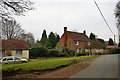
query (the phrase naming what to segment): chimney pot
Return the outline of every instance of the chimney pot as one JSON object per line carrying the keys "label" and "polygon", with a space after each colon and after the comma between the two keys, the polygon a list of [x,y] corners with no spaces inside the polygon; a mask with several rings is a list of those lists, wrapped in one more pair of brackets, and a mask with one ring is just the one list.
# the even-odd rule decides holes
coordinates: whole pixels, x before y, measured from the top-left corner
{"label": "chimney pot", "polygon": [[84,30],[83,33],[86,34],[86,30]]}
{"label": "chimney pot", "polygon": [[64,27],[64,34],[67,30],[67,27]]}

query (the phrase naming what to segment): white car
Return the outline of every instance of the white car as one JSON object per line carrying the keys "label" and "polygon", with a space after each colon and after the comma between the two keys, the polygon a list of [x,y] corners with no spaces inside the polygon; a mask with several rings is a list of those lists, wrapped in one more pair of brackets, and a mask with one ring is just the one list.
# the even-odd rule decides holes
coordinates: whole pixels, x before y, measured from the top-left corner
{"label": "white car", "polygon": [[26,59],[22,59],[18,57],[11,56],[9,57],[3,57],[0,61],[1,64],[12,64],[23,63],[27,63],[29,61]]}

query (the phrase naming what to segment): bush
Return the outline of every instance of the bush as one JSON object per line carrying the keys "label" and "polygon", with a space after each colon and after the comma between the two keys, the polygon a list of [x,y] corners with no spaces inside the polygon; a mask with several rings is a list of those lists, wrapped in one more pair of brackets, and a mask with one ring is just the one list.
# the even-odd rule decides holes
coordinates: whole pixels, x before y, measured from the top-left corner
{"label": "bush", "polygon": [[64,53],[60,53],[59,57],[65,57],[65,54]]}
{"label": "bush", "polygon": [[70,50],[70,56],[74,56],[75,55],[75,51],[74,50]]}
{"label": "bush", "polygon": [[60,55],[58,50],[54,49],[50,49],[49,52],[49,56],[52,57],[59,57]]}
{"label": "bush", "polygon": [[36,57],[34,58],[39,57],[48,57],[49,55],[48,49],[45,47],[34,47],[36,48],[32,48],[28,51],[30,51],[30,58],[32,57]]}
{"label": "bush", "polygon": [[114,48],[116,49],[112,49],[112,53],[115,54],[120,54],[120,48]]}
{"label": "bush", "polygon": [[85,56],[87,54],[83,53],[77,53],[77,56]]}
{"label": "bush", "polygon": [[73,56],[75,55],[75,51],[73,50],[69,50],[68,48],[64,48],[62,51],[63,55],[62,53],[62,57],[64,54],[64,57],[68,57]]}

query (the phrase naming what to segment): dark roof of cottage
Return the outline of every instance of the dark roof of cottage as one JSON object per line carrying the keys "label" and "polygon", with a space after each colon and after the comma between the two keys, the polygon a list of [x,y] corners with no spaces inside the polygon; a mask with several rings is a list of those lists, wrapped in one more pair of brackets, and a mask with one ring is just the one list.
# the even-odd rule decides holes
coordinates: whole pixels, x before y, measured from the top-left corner
{"label": "dark roof of cottage", "polygon": [[103,49],[103,47],[97,39],[96,41],[92,41],[91,46],[92,49]]}
{"label": "dark roof of cottage", "polygon": [[[24,49],[29,49],[28,45],[27,45],[26,41],[20,40],[0,40],[0,43],[2,43],[2,49],[5,50],[12,50],[23,49],[26,50]],[[1,46],[0,48],[1,50]]]}
{"label": "dark roof of cottage", "polygon": [[88,41],[92,41],[88,38],[88,36],[83,33],[74,32],[70,31],[67,31],[67,34],[69,34],[73,40]]}

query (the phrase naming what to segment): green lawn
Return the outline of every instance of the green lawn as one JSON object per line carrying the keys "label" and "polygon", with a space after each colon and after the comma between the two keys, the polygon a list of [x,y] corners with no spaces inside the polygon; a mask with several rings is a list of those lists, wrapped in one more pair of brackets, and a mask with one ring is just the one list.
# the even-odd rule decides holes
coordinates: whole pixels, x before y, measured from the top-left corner
{"label": "green lawn", "polygon": [[[2,65],[2,70],[7,71],[15,70],[20,69],[27,71],[32,70],[43,70],[50,69],[54,69],[63,65],[67,65],[71,64],[70,60],[74,60],[75,58],[74,57],[71,57],[67,58],[60,58],[48,60],[38,61],[31,62],[19,64],[8,64]],[[80,60],[80,61],[88,59],[95,57],[97,56],[82,56],[84,57],[80,56],[78,57],[76,57],[76,60]]]}

